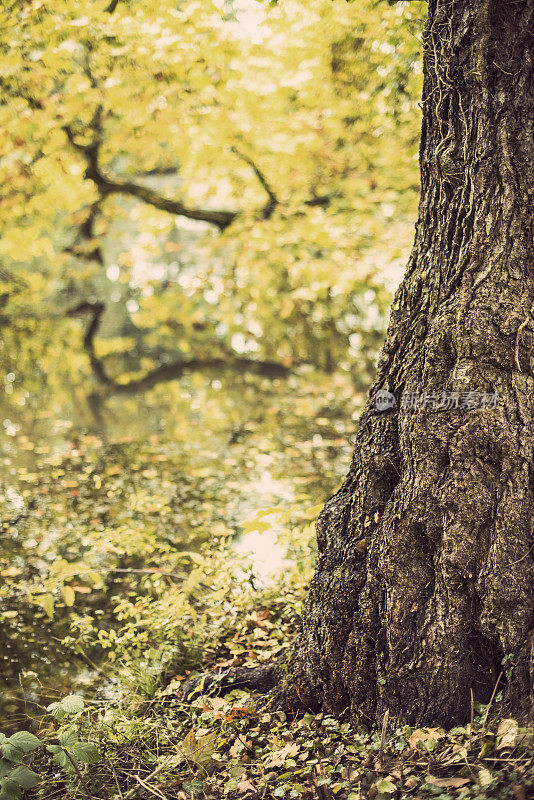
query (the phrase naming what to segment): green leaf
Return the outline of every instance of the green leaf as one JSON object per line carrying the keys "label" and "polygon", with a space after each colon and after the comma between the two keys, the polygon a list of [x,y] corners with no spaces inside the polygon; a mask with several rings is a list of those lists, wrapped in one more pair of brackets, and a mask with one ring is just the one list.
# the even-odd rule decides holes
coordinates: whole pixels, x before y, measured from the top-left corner
{"label": "green leaf", "polygon": [[59,733],[59,738],[60,744],[64,747],[71,747],[78,742],[78,737],[77,733],[74,729],[70,728]]}
{"label": "green leaf", "polygon": [[8,739],[0,748],[3,757],[13,762],[21,762],[24,752],[21,748],[12,743]]}
{"label": "green leaf", "polygon": [[394,794],[396,791],[396,786],[390,781],[386,779],[383,779],[376,784],[377,792],[381,794]]}
{"label": "green leaf", "polygon": [[9,742],[19,748],[25,753],[31,752],[43,744],[40,739],[28,731],[19,731],[9,737]]}
{"label": "green leaf", "polygon": [[0,759],[0,779],[5,777],[10,771],[13,767],[13,763],[5,760],[4,759]]}
{"label": "green leaf", "polygon": [[55,702],[48,705],[47,709],[57,720],[61,721],[65,717],[66,713],[61,703],[59,702]]}
{"label": "green leaf", "polygon": [[69,695],[61,700],[61,705],[66,713],[72,714],[81,712],[84,708],[84,701],[82,697],[78,695]]}
{"label": "green leaf", "polygon": [[201,797],[203,793],[204,782],[196,780],[194,781],[185,781],[182,785],[183,790],[187,792],[189,796],[192,796],[197,800],[197,798]]}
{"label": "green leaf", "polygon": [[62,748],[56,745],[47,746],[47,750],[53,755],[53,761],[62,767],[68,770],[72,770],[73,768],[71,763],[68,757]]}
{"label": "green leaf", "polygon": [[53,618],[54,608],[54,598],[52,594],[45,594],[38,598],[38,602],[51,620]]}
{"label": "green leaf", "polygon": [[33,788],[39,784],[40,780],[40,776],[25,766],[19,766],[12,771],[9,777],[10,779],[21,787],[25,789]]}
{"label": "green leaf", "polygon": [[80,761],[87,764],[92,764],[97,763],[100,759],[100,754],[97,748],[94,744],[87,742],[77,742],[71,746],[71,750],[74,755]]}
{"label": "green leaf", "polygon": [[75,600],[75,592],[73,588],[68,585],[64,585],[61,589],[61,593],[66,606],[73,607]]}
{"label": "green leaf", "polygon": [[22,794],[22,790],[20,786],[14,782],[9,779],[5,779],[0,782],[1,789],[0,790],[0,800],[18,800]]}

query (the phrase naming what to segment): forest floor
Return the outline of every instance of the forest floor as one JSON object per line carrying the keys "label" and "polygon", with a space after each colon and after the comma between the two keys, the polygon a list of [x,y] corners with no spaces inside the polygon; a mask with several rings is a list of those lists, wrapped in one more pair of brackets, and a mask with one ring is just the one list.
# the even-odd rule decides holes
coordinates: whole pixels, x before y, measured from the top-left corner
{"label": "forest floor", "polygon": [[[534,799],[534,733],[507,719],[492,719],[499,702],[498,690],[491,708],[473,702],[471,723],[451,730],[400,728],[362,730],[326,714],[306,713],[291,720],[281,712],[256,711],[255,695],[238,687],[220,696],[184,696],[183,685],[198,672],[272,664],[286,655],[295,636],[314,560],[314,522],[324,495],[337,481],[350,446],[338,427],[350,414],[340,407],[339,419],[328,420],[317,397],[317,443],[311,449],[306,439],[290,438],[286,420],[284,463],[272,463],[280,445],[266,436],[264,424],[256,438],[226,448],[227,473],[221,471],[220,451],[215,445],[209,462],[203,440],[191,454],[183,440],[172,445],[153,436],[143,448],[129,441],[106,445],[87,437],[72,444],[66,453],[49,454],[34,466],[20,467],[20,500],[25,516],[12,537],[14,551],[5,553],[1,619],[5,642],[0,680],[6,679],[9,660],[32,668],[21,679],[21,695],[14,702],[15,682],[10,680],[0,698],[9,714],[9,740],[0,732],[0,800],[39,800],[216,800],[298,800],[367,800],[499,798]],[[289,449],[298,468],[292,500],[271,500],[271,508],[249,506],[246,521],[237,515],[248,496],[270,499],[256,487],[263,471],[286,472]],[[234,545],[249,535],[281,543],[281,562],[274,578],[262,583],[255,565]],[[39,577],[50,563],[50,577],[36,581],[37,604],[26,601],[33,584],[21,578],[24,563]],[[83,668],[100,678],[97,683],[80,683],[70,664],[76,659]],[[43,636],[49,643],[50,672],[43,671],[36,655]],[[56,609],[46,611],[43,590],[55,596]],[[234,485],[228,476],[244,474],[250,483]],[[49,550],[39,550],[31,538],[38,535]],[[72,686],[85,697],[64,694]],[[275,414],[273,430],[282,429]],[[302,477],[303,464],[311,473]]]}
{"label": "forest floor", "polygon": [[[190,670],[160,676],[149,692],[140,668],[136,684],[118,693],[116,700],[97,705],[41,729],[41,734],[67,745],[74,729],[80,739],[96,743],[101,755],[98,762],[80,768],[80,774],[60,772],[37,754],[32,768],[47,775],[45,783],[33,791],[32,797],[137,800],[148,798],[191,800],[226,798],[245,800],[280,798],[316,798],[320,800],[395,800],[399,798],[432,798],[440,800],[471,798],[513,798],[523,800],[534,797],[534,733],[509,719],[491,720],[491,708],[474,705],[472,723],[451,730],[403,728],[367,731],[353,728],[348,721],[323,714],[307,713],[291,720],[282,712],[255,711],[253,694],[236,688],[221,696],[198,695],[184,699],[181,687],[191,674]],[[287,648],[295,631],[300,589],[285,587],[283,595],[274,586],[260,594],[251,592],[248,600],[237,609],[223,643],[214,644],[209,668],[264,663]],[[245,607],[255,596],[257,605]]]}

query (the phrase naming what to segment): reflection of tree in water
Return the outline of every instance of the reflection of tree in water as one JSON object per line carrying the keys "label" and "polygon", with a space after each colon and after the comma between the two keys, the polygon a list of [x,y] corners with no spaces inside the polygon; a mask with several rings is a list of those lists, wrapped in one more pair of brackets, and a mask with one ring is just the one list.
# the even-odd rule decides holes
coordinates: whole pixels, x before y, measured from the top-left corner
{"label": "reflection of tree in water", "polygon": [[[413,33],[420,23],[410,9],[382,9],[371,3],[333,10],[332,4],[302,5],[298,37],[282,12],[272,11],[261,39],[261,59],[246,27],[223,15],[218,26],[207,11],[164,3],[156,11],[143,5],[141,21],[131,22],[129,4],[113,3],[95,26],[83,17],[79,32],[50,5],[37,21],[28,19],[16,4],[6,4],[6,24],[13,35],[14,66],[1,82],[23,171],[6,165],[7,204],[2,241],[8,255],[0,277],[0,300],[11,338],[0,358],[7,371],[16,369],[12,414],[24,403],[37,409],[44,395],[68,394],[71,407],[79,406],[79,386],[85,385],[96,413],[99,394],[143,390],[159,382],[182,377],[184,369],[281,375],[308,363],[319,370],[370,373],[383,330],[388,298],[382,273],[401,261],[409,240],[417,193],[418,42]],[[179,42],[186,61],[178,67],[161,34],[161,26]],[[142,81],[132,67],[131,52],[142,70]],[[199,30],[181,23],[194,14]]]}
{"label": "reflection of tree in water", "polygon": [[[61,607],[61,596],[57,596],[53,621],[48,620],[43,610],[28,602],[27,586],[35,585],[61,557],[71,564],[84,560],[103,575],[104,587],[87,593],[76,593],[75,614],[93,616],[103,628],[115,626],[110,597],[152,594],[155,573],[165,580],[188,571],[178,552],[199,549],[220,527],[239,532],[239,522],[258,508],[288,502],[286,498],[307,493],[311,505],[327,496],[345,467],[349,445],[340,434],[347,413],[344,401],[325,409],[324,394],[304,383],[288,392],[287,380],[273,381],[254,376],[214,391],[207,380],[196,401],[186,397],[179,408],[180,383],[159,387],[161,404],[153,393],[110,397],[100,409],[105,427],[97,433],[60,425],[60,435],[41,429],[33,442],[23,428],[10,437],[11,465],[1,467],[3,484],[9,488],[2,508],[1,570],[3,574],[1,644],[4,715],[11,715],[20,695],[20,674],[29,700],[36,700],[40,692],[70,690],[77,675],[86,679],[90,661],[98,662],[102,654],[91,650],[77,654],[60,643],[69,632],[70,609]],[[312,404],[320,421],[310,439],[309,419],[298,414],[299,403]],[[110,546],[99,552],[102,539]],[[83,584],[77,576],[72,583]]]}

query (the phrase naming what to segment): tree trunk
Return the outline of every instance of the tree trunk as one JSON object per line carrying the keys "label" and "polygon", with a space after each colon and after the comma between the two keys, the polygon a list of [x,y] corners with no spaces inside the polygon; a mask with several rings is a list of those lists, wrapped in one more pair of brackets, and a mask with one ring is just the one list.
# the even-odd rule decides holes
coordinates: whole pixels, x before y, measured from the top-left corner
{"label": "tree trunk", "polygon": [[[424,39],[423,123],[420,154],[422,190],[414,247],[393,307],[390,325],[368,401],[360,419],[352,465],[339,491],[327,503],[317,524],[318,560],[304,611],[301,631],[282,692],[286,705],[322,708],[335,713],[350,706],[354,720],[369,722],[389,711],[393,722],[449,724],[470,718],[471,696],[486,703],[501,672],[502,710],[524,718],[534,716],[534,404],[533,355],[534,267],[532,229],[534,95],[532,61],[533,0],[430,0]],[[396,397],[395,407],[380,411],[376,404],[378,390],[386,390]]]}

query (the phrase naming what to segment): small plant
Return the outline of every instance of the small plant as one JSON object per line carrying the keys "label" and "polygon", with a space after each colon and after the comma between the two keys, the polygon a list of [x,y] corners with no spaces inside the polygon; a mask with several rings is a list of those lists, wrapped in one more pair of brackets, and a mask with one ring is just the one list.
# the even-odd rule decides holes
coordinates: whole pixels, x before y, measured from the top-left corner
{"label": "small plant", "polygon": [[[92,796],[80,770],[80,764],[93,764],[98,762],[100,758],[100,753],[94,744],[86,741],[81,741],[75,728],[70,725],[58,732],[58,742],[47,745],[46,749],[52,756],[53,761],[68,772],[75,772],[87,796],[91,800]],[[50,704],[46,709],[60,722],[70,715],[74,717],[83,712],[84,708],[84,700],[78,695],[69,695],[60,701]]]}
{"label": "small plant", "polygon": [[[96,746],[90,742],[80,740],[76,728],[70,724],[58,731],[58,738],[49,744],[28,731],[19,731],[8,737],[0,732],[0,800],[17,800],[22,797],[24,790],[35,788],[41,781],[41,777],[24,763],[24,756],[42,747],[51,755],[53,761],[69,773],[74,772],[79,779],[88,798],[92,796],[80,770],[80,764],[95,764],[100,758],[100,754]],[[84,699],[77,695],[69,695],[58,702],[54,702],[47,707],[47,711],[60,723],[67,718],[70,722],[74,722],[77,716],[84,711]]]}
{"label": "small plant", "polygon": [[2,756],[0,760],[0,800],[16,800],[22,796],[24,790],[35,787],[40,781],[39,775],[23,764],[24,756],[42,746],[41,740],[30,732],[21,730],[8,737],[0,732],[0,749]]}

